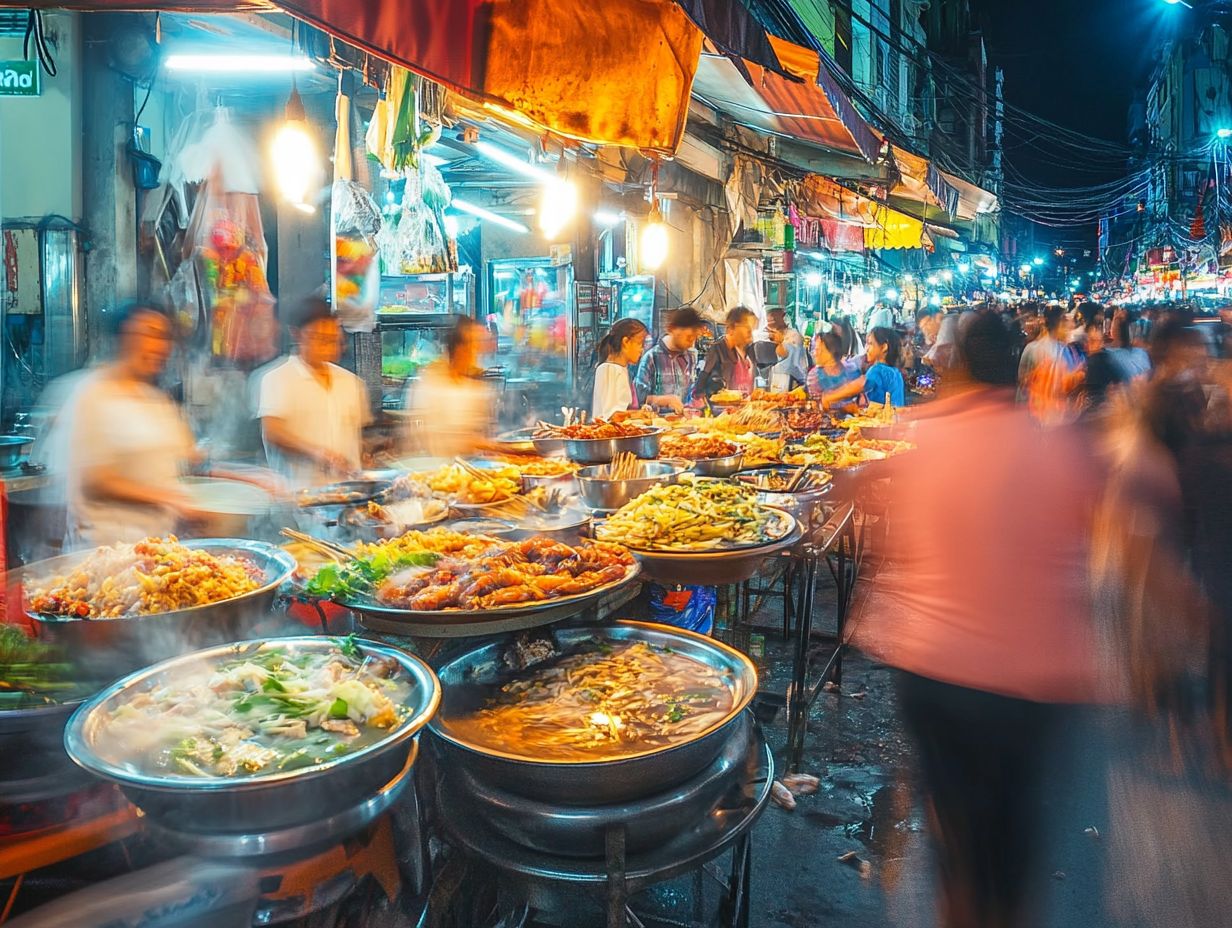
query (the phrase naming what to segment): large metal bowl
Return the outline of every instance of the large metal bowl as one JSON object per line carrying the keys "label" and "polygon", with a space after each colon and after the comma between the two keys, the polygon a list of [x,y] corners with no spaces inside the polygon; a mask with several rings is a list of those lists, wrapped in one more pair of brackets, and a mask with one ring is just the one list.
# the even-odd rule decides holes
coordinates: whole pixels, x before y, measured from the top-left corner
{"label": "large metal bowl", "polygon": [[727,716],[709,729],[672,747],[651,749],[640,754],[590,762],[572,762],[512,754],[463,738],[451,723],[482,706],[486,698],[511,675],[502,661],[510,639],[499,639],[448,660],[436,669],[443,689],[441,710],[429,725],[448,764],[456,763],[487,783],[518,795],[556,805],[583,806],[621,802],[661,792],[692,778],[716,761],[736,727],[740,714],[757,690],[757,670],[745,655],[709,637],[666,626],[630,621],[619,621],[606,626],[558,628],[543,633],[563,652],[592,639],[623,642],[642,641],[674,650],[714,666],[728,674],[733,691],[733,708]]}
{"label": "large metal bowl", "polygon": [[0,435],[0,470],[7,470],[17,467],[33,443],[34,439],[30,437],[21,435]]}
{"label": "large metal bowl", "polygon": [[[184,546],[218,555],[234,555],[246,558],[263,572],[259,588],[238,597],[176,611],[108,619],[75,619],[28,612],[38,637],[63,647],[84,670],[103,679],[113,679],[135,669],[206,646],[244,638],[258,621],[267,617],[278,587],[291,577],[297,565],[293,555],[274,545],[245,539],[219,538],[183,540]],[[11,590],[18,584],[27,591],[51,577],[66,574],[93,552],[88,550],[37,562],[10,572],[7,582]]]}
{"label": "large metal bowl", "polygon": [[697,476],[725,478],[732,476],[741,469],[744,454],[743,450],[734,454],[721,457],[696,459],[691,461],[691,469]]}
{"label": "large metal bowl", "polygon": [[604,439],[564,439],[564,453],[571,460],[584,464],[601,464],[610,462],[618,453],[632,453],[641,459],[653,459],[658,457],[661,441],[667,430],[662,428],[650,428],[645,434],[627,437]]}
{"label": "large metal bowl", "polygon": [[97,776],[118,784],[128,799],[156,823],[173,831],[206,834],[271,831],[305,825],[348,809],[382,788],[406,765],[414,736],[435,712],[440,700],[440,685],[430,668],[418,658],[393,648],[366,641],[358,642],[363,654],[396,661],[413,683],[408,715],[381,740],[362,749],[315,766],[259,776],[202,779],[146,772],[123,753],[123,746],[108,737],[107,723],[112,713],[139,694],[183,678],[184,674],[253,652],[275,647],[298,651],[325,650],[335,646],[335,639],[308,636],[227,644],[184,655],[131,674],[92,698],[74,713],[65,730],[65,750],[76,763]]}
{"label": "large metal bowl", "polygon": [[[789,480],[796,475],[799,468],[787,465],[761,467],[745,470],[736,476],[737,482],[757,488],[757,498],[760,503],[782,509],[792,514],[803,527],[811,527],[822,503],[833,488],[833,483],[828,474],[823,475],[828,479],[821,483],[810,483],[804,489],[794,491],[763,489],[756,486],[760,478],[774,476]],[[817,471],[817,479],[825,473]]]}
{"label": "large metal bowl", "polygon": [[499,435],[494,440],[496,444],[511,452],[522,453],[536,452],[544,456],[550,456],[562,453],[564,442],[560,439],[537,437],[535,433],[539,430],[535,427],[527,427],[506,432]]}
{"label": "large metal bowl", "polygon": [[675,483],[688,468],[688,462],[669,461],[653,461],[640,464],[642,476],[626,480],[612,480],[602,476],[607,470],[606,465],[591,466],[580,469],[575,477],[583,502],[592,509],[603,510],[616,510],[640,495],[658,485]]}

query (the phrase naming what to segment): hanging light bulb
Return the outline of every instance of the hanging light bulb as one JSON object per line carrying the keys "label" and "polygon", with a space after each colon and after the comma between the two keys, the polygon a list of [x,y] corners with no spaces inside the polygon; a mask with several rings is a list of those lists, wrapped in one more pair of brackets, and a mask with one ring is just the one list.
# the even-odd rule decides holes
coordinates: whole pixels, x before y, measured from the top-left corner
{"label": "hanging light bulb", "polygon": [[578,208],[578,191],[576,185],[566,180],[554,178],[544,184],[540,202],[539,217],[539,229],[548,240],[555,239],[576,215]]}
{"label": "hanging light bulb", "polygon": [[284,123],[279,127],[272,141],[270,151],[277,185],[283,198],[298,209],[307,213],[315,212],[315,208],[308,200],[308,194],[321,175],[321,161],[316,142],[311,132],[302,100],[294,84],[286,106]]}
{"label": "hanging light bulb", "polygon": [[656,202],[640,235],[639,262],[643,270],[657,270],[665,261],[668,255],[668,230],[656,200]]}

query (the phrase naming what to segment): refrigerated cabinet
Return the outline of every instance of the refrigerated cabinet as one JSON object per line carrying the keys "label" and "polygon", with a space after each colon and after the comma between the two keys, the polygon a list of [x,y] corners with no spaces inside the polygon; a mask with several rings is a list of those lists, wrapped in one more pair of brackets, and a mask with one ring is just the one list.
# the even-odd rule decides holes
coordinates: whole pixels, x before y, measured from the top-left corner
{"label": "refrigerated cabinet", "polygon": [[505,388],[509,396],[508,413],[514,420],[532,421],[535,417],[558,418],[560,406],[577,405],[579,383],[583,380],[587,338],[579,332],[572,265],[555,266],[548,258],[491,260],[487,266],[486,313],[482,319],[496,337],[497,347],[496,359],[504,374]]}

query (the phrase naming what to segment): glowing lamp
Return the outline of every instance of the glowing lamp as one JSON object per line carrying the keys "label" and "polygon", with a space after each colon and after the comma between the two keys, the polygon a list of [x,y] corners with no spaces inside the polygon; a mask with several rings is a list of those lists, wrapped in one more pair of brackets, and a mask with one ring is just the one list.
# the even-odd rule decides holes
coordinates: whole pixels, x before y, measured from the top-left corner
{"label": "glowing lamp", "polygon": [[668,254],[668,230],[657,204],[651,211],[646,224],[641,233],[640,239],[639,260],[641,267],[647,270],[656,270],[666,261]]}
{"label": "glowing lamp", "polygon": [[321,176],[321,162],[315,139],[310,131],[303,103],[297,90],[293,88],[286,106],[285,119],[272,140],[270,152],[277,186],[284,200],[304,212],[311,213],[315,209],[307,200],[309,191]]}

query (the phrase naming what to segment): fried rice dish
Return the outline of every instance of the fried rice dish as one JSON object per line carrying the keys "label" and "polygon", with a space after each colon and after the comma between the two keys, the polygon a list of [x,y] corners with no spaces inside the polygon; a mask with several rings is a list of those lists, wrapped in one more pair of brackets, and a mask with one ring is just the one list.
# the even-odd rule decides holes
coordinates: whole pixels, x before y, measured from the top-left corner
{"label": "fried rice dish", "polygon": [[230,599],[257,590],[263,578],[261,570],[243,557],[216,554],[182,545],[174,535],[165,538],[149,537],[137,543],[99,547],[68,573],[33,582],[27,605],[32,612],[81,619],[107,619],[165,613]]}

